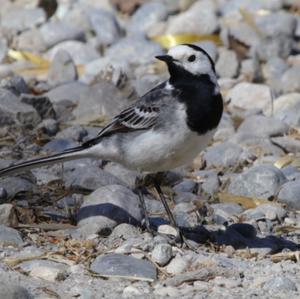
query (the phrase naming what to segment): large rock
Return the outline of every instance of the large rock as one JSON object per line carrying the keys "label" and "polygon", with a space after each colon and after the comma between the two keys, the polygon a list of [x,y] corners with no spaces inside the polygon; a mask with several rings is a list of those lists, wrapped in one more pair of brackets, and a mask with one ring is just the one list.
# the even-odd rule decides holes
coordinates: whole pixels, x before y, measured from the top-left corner
{"label": "large rock", "polygon": [[270,89],[267,85],[250,83],[246,82],[242,82],[234,86],[228,93],[226,97],[230,101],[229,108],[238,107],[236,108],[246,109],[250,110],[254,108],[260,109],[265,112],[268,109],[270,109],[272,101],[271,93]]}
{"label": "large rock", "polygon": [[41,120],[36,110],[31,106],[21,102],[19,98],[7,89],[0,88],[0,126],[6,125],[17,124],[28,126],[36,126]]}
{"label": "large rock", "polygon": [[287,180],[281,171],[275,167],[270,165],[260,165],[252,167],[240,174],[234,177],[229,185],[228,192],[235,195],[261,198],[268,199],[276,195],[279,190],[280,186]]}
{"label": "large rock", "polygon": [[[82,225],[99,223],[99,228],[104,223],[108,225],[112,228],[121,223],[128,223],[138,225],[142,219],[142,213],[139,202],[139,197],[129,189],[120,185],[107,185],[109,186],[104,186],[96,190],[85,198],[84,202],[79,211],[77,217],[79,226],[84,226]],[[108,218],[109,222],[106,222]]]}
{"label": "large rock", "polygon": [[112,277],[121,277],[131,279],[151,281],[155,280],[157,275],[155,266],[148,261],[136,259],[134,257],[117,254],[110,254],[98,256],[95,260],[91,265],[91,270],[103,276]]}

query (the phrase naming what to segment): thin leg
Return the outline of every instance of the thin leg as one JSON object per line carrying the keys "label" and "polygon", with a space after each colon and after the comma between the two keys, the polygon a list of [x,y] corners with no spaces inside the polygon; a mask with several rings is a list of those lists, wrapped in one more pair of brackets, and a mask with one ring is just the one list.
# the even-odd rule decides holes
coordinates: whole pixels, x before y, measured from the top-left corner
{"label": "thin leg", "polygon": [[137,192],[141,205],[143,215],[143,219],[144,219],[147,231],[153,234],[153,231],[150,226],[149,216],[147,211],[145,202],[142,190],[141,188],[138,188]]}
{"label": "thin leg", "polygon": [[135,191],[138,195],[141,206],[143,219],[145,221],[145,225],[148,232],[154,235],[154,230],[152,230],[150,224],[149,217],[146,206],[144,198],[143,192],[145,189],[145,187],[143,185],[143,179],[142,177],[138,177],[136,178],[135,187]]}
{"label": "thin leg", "polygon": [[178,232],[180,238],[181,246],[184,244],[190,249],[191,249],[195,251],[197,250],[191,246],[188,242],[184,236],[183,232],[180,229],[175,220],[174,216],[171,211],[164,195],[161,189],[159,182],[156,180],[154,180],[154,186],[158,193],[161,201],[163,204],[168,216],[169,220],[171,224]]}
{"label": "thin leg", "polygon": [[173,226],[177,229],[179,229],[177,225],[174,217],[169,207],[164,195],[162,191],[159,183],[158,183],[156,179],[154,182],[154,186],[158,193],[161,201],[164,206],[165,209],[168,216],[170,222],[172,226]]}

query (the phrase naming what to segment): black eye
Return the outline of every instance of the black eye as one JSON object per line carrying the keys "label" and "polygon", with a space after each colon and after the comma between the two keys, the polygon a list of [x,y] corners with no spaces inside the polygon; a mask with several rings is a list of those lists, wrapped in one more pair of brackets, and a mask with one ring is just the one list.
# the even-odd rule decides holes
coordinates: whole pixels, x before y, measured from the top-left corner
{"label": "black eye", "polygon": [[188,57],[188,61],[191,62],[193,62],[196,58],[196,56],[194,55],[192,55]]}

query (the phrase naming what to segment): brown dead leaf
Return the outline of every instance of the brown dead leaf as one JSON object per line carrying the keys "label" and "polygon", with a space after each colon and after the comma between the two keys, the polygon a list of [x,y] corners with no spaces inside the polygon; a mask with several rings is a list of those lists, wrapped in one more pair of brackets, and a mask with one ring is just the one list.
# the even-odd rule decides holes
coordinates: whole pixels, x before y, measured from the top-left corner
{"label": "brown dead leaf", "polygon": [[275,254],[271,256],[271,260],[276,263],[285,260],[291,260],[299,263],[300,259],[300,251],[294,251],[292,252],[283,252]]}

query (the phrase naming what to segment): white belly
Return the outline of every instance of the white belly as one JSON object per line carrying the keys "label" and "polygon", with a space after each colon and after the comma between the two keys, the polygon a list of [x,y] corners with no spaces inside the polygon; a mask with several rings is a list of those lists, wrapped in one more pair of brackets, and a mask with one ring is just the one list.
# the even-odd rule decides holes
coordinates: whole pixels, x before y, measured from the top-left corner
{"label": "white belly", "polygon": [[141,171],[154,172],[169,170],[192,162],[192,161],[207,145],[212,138],[215,132],[215,130],[207,132],[206,134],[201,136],[196,133],[187,130],[184,132],[179,132],[177,131],[165,133],[149,131],[135,138],[135,140],[126,148],[128,149],[124,156],[124,160],[120,162],[129,168],[137,169]]}

